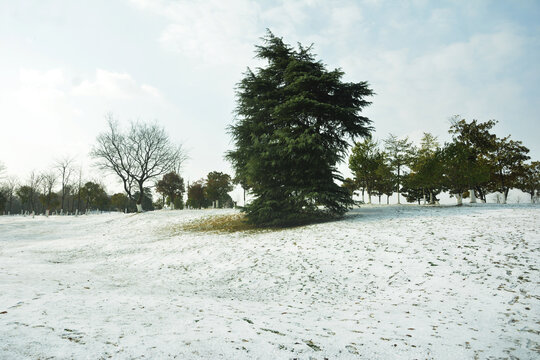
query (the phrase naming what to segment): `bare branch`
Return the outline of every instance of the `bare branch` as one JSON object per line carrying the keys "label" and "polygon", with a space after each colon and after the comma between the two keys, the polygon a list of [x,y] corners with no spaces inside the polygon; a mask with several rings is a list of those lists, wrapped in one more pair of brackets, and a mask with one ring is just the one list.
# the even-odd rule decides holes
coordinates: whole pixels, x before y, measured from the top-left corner
{"label": "bare branch", "polygon": [[122,180],[127,195],[134,200],[135,191],[140,192],[136,203],[141,204],[144,191],[144,184],[149,180],[178,169],[186,158],[181,146],[176,146],[172,144],[164,129],[156,124],[149,124],[138,122],[132,122],[129,130],[126,134],[119,130],[118,123],[111,114],[107,114],[107,119],[109,127],[108,131],[100,134],[97,138],[97,143],[90,155],[97,160],[97,165],[102,169],[115,174]]}

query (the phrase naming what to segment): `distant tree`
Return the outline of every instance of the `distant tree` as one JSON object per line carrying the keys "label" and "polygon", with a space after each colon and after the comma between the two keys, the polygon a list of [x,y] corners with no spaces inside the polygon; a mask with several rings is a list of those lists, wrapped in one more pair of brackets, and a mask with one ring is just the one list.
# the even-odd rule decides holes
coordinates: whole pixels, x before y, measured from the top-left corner
{"label": "distant tree", "polygon": [[41,175],[41,183],[43,191],[40,196],[40,201],[44,209],[49,210],[53,209],[61,203],[58,200],[56,195],[53,190],[57,182],[57,175],[52,172],[48,172]]}
{"label": "distant tree", "polygon": [[380,157],[378,166],[375,172],[375,181],[374,188],[377,195],[379,199],[379,205],[381,202],[381,196],[386,195],[387,197],[387,204],[389,204],[389,198],[393,193],[396,186],[396,181],[397,176],[393,174],[389,159],[384,156],[385,155],[383,152],[383,156]]}
{"label": "distant tree", "polygon": [[475,185],[489,181],[489,168],[480,165],[476,160],[472,149],[464,143],[455,141],[446,145],[442,151],[443,183],[443,187],[456,197],[458,206],[462,205],[463,194],[469,189],[474,189]]}
{"label": "distant tree", "polygon": [[220,172],[213,171],[213,172],[208,173],[206,181],[205,192],[206,198],[211,202],[219,201],[218,202],[219,207],[223,207],[227,205],[232,203],[232,199],[228,193],[232,191],[234,187],[232,183],[231,177],[227,174]]}
{"label": "distant tree", "polygon": [[83,183],[83,177],[82,166],[80,166],[78,171],[78,175],[76,183],[73,188],[74,196],[75,197],[76,195],[77,201],[77,211],[80,212],[81,210],[82,201],[82,196],[81,191],[84,184]]}
{"label": "distant tree", "polygon": [[195,182],[188,186],[187,193],[188,197],[186,205],[198,209],[207,207],[209,202],[205,195],[205,183],[203,179],[202,179]]}
{"label": "distant tree", "polygon": [[[145,211],[150,211],[154,210],[153,196],[152,193],[151,189],[149,187],[145,187],[142,199],[142,210]],[[137,209],[137,204],[133,200],[131,201],[133,209]],[[139,198],[139,193],[138,191],[134,194],[136,199]]]}
{"label": "distant tree", "polygon": [[61,187],[61,193],[60,208],[63,213],[64,209],[64,205],[66,196],[68,192],[67,188],[70,182],[71,177],[75,171],[74,166],[73,168],[74,159],[66,156],[56,161],[55,167],[58,172],[60,177]]}
{"label": "distant tree", "polygon": [[34,171],[32,171],[25,185],[21,186],[16,192],[18,197],[20,198],[23,209],[32,212],[36,211],[37,209],[36,205],[38,200],[38,188],[41,182],[41,177]]}
{"label": "distant tree", "polygon": [[[459,120],[459,116],[454,116],[451,120],[451,126],[449,132],[453,137],[454,142],[460,143],[467,147],[469,154],[468,162],[472,165],[469,169],[475,169],[477,166],[483,170],[489,167],[489,159],[496,146],[496,135],[489,131],[497,124],[497,120],[490,120],[482,123],[475,120],[468,122],[464,119]],[[471,202],[475,202],[476,192],[484,203],[486,200],[486,195],[490,179],[489,177],[480,177],[470,184],[471,188]]]}
{"label": "distant tree", "polygon": [[410,165],[411,170],[414,174],[409,180],[408,186],[414,184],[422,189],[424,202],[426,201],[426,196],[429,195],[429,204],[435,203],[437,194],[440,193],[443,187],[442,179],[443,175],[443,164],[442,151],[436,137],[429,133],[425,133],[421,141],[421,145],[419,149],[415,149],[415,154]]}
{"label": "distant tree", "polygon": [[406,199],[408,203],[417,202],[419,206],[423,198],[425,201],[425,191],[419,181],[417,174],[413,172],[403,175],[402,182],[402,193]]}
{"label": "distant tree", "polygon": [[32,199],[34,195],[34,191],[30,186],[26,185],[21,185],[16,191],[16,195],[19,197],[21,204],[23,210],[33,211],[33,203],[32,205],[33,200]]}
{"label": "distant tree", "polygon": [[535,203],[540,195],[540,161],[534,161],[529,164],[525,164],[525,168],[523,173],[517,180],[516,187],[526,193],[530,194],[531,198],[531,203]]}
{"label": "distant tree", "polygon": [[183,206],[177,207],[178,204],[177,199],[179,199],[181,204],[184,191],[185,193],[184,179],[180,175],[175,172],[171,172],[164,175],[163,178],[156,183],[156,191],[161,194],[165,197],[168,204],[172,204],[173,208],[180,208]]}
{"label": "distant tree", "polygon": [[13,202],[16,195],[16,190],[18,186],[18,182],[17,178],[9,176],[3,184],[1,188],[2,188],[2,193],[3,193],[6,200],[5,206],[5,210],[9,212],[13,212]]}
{"label": "distant tree", "polygon": [[124,212],[123,211],[129,207],[129,198],[123,193],[117,193],[112,195],[110,201],[112,208],[118,211]]}
{"label": "distant tree", "polygon": [[[97,143],[90,154],[96,159],[100,168],[113,173],[120,177],[125,191],[129,198],[135,200],[138,211],[142,211],[142,203],[145,185],[148,181],[170,172],[175,171],[186,158],[185,154],[181,147],[172,144],[164,129],[155,124],[146,124],[137,122],[131,123],[130,130],[126,133],[119,130],[117,121],[109,113],[107,117],[109,129],[97,136]],[[138,197],[135,197],[135,191],[138,191]]]}
{"label": "distant tree", "polygon": [[382,162],[384,161],[384,155],[378,148],[378,144],[369,137],[362,142],[357,142],[353,147],[352,152],[349,158],[349,167],[358,183],[362,183],[364,185],[368,195],[368,203],[371,204],[371,196],[374,194],[378,175],[377,170]]}
{"label": "distant tree", "polygon": [[492,166],[493,173],[492,177],[493,181],[492,186],[492,190],[501,192],[503,196],[503,203],[506,203],[510,188],[518,186],[518,180],[525,172],[525,167],[524,162],[530,158],[527,154],[530,150],[523,145],[521,141],[513,141],[509,136],[501,139],[497,139],[495,149],[491,156],[490,162]]}
{"label": "distant tree", "polygon": [[94,182],[89,181],[85,183],[81,190],[81,196],[84,200],[86,209],[95,209],[102,210],[106,207],[109,200],[105,190],[102,185]]}
{"label": "distant tree", "polygon": [[4,188],[0,188],[0,212],[4,212],[6,209],[7,198],[6,194],[4,190]]}
{"label": "distant tree", "polygon": [[268,32],[262,45],[256,47],[257,57],[267,61],[267,65],[254,71],[249,69],[238,85],[237,96],[236,121],[230,128],[235,150],[228,152],[227,157],[232,163],[237,177],[249,186],[251,194],[255,197],[245,208],[249,222],[263,226],[283,226],[343,215],[352,204],[348,191],[337,184],[343,180],[337,169],[337,163],[344,159],[349,143],[347,139],[370,135],[370,119],[360,115],[361,110],[370,104],[365,98],[374,94],[366,82],[352,83],[341,82],[344,74],[340,69],[329,71],[321,61],[317,61],[309,48],[299,45],[296,51],[281,39]]}
{"label": "distant tree", "polygon": [[396,136],[392,134],[389,134],[388,138],[384,140],[385,145],[385,149],[389,159],[391,168],[396,173],[395,182],[396,189],[398,197],[398,204],[400,204],[400,190],[402,171],[405,166],[410,162],[411,153],[412,149],[412,144],[407,137],[400,139]]}
{"label": "distant tree", "polygon": [[346,189],[349,193],[351,197],[351,199],[353,198],[355,190],[357,190],[358,187],[356,183],[353,179],[349,178],[345,178],[343,181],[341,186]]}

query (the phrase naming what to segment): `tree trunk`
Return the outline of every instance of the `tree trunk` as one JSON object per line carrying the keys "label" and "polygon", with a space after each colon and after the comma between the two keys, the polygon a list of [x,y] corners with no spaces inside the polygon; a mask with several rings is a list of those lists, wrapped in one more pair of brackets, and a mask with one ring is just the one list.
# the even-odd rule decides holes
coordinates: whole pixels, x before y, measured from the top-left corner
{"label": "tree trunk", "polygon": [[503,204],[507,204],[507,200],[509,191],[509,188],[505,188],[503,194]]}
{"label": "tree trunk", "polygon": [[144,189],[143,184],[141,181],[139,184],[139,194],[138,199],[136,203],[137,208],[137,212],[141,212],[143,211],[142,207],[142,203],[144,195]]}
{"label": "tree trunk", "polygon": [[368,189],[367,193],[368,197],[368,204],[372,204],[371,199],[371,193],[369,189]]}
{"label": "tree trunk", "polygon": [[458,206],[462,206],[463,205],[462,198],[462,193],[458,193],[457,195],[456,193],[457,203]]}
{"label": "tree trunk", "polygon": [[397,204],[401,204],[400,201],[400,187],[399,189],[400,182],[400,167],[398,164],[397,173],[398,171],[397,178]]}
{"label": "tree trunk", "polygon": [[475,191],[474,189],[470,189],[469,191],[470,195],[470,203],[476,203],[476,198]]}
{"label": "tree trunk", "polygon": [[364,194],[365,189],[363,187],[362,189],[362,202],[365,203]]}
{"label": "tree trunk", "polygon": [[434,202],[433,191],[430,191],[429,196],[429,203],[430,205],[434,204]]}
{"label": "tree trunk", "polygon": [[378,195],[379,201],[379,206],[381,203],[381,195]]}
{"label": "tree trunk", "polygon": [[[389,195],[387,195],[387,206],[389,203]],[[398,203],[399,205],[399,202]]]}

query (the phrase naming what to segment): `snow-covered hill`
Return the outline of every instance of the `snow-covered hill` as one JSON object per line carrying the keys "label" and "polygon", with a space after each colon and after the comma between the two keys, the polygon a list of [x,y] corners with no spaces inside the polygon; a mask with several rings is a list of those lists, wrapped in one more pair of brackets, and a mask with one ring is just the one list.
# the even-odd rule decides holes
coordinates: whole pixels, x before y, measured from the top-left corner
{"label": "snow-covered hill", "polygon": [[527,205],[480,205],[463,207],[369,206],[350,212],[343,221],[275,231],[224,234],[181,232],[176,225],[196,218],[233,212],[233,210],[163,211],[134,215],[110,214],[69,217],[0,217],[0,359],[96,359],[100,358],[257,359],[355,359],[434,358],[438,359],[507,358],[531,359],[540,357],[540,207]]}

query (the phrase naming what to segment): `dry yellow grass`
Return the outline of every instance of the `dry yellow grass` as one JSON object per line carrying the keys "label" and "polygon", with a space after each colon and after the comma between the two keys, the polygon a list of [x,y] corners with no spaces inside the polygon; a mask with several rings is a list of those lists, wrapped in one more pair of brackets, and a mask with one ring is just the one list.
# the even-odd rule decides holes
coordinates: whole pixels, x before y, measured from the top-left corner
{"label": "dry yellow grass", "polygon": [[255,231],[260,230],[256,226],[247,223],[244,214],[231,214],[229,215],[222,215],[206,217],[194,220],[185,224],[180,225],[176,230],[183,231],[208,232],[228,232]]}

